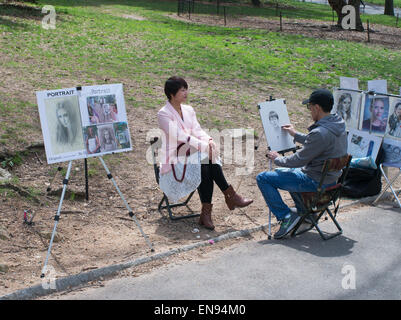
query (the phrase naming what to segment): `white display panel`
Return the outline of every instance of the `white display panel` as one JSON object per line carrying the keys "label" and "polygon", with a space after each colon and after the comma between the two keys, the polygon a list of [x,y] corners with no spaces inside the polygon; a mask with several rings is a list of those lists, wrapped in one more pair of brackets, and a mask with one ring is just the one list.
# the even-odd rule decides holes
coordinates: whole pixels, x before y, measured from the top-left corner
{"label": "white display panel", "polygon": [[127,119],[122,84],[109,84],[111,85],[87,86],[76,88],[41,91],[36,93],[39,112],[47,160],[48,164],[119,152],[132,151],[132,146]]}

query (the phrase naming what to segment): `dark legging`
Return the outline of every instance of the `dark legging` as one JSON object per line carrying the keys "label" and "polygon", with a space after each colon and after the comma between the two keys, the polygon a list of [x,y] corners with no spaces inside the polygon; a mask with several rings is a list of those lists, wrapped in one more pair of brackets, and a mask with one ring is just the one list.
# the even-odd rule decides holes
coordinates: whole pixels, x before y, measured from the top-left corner
{"label": "dark legging", "polygon": [[215,181],[221,191],[227,190],[229,186],[224,176],[221,166],[217,164],[212,164],[211,162],[208,164],[201,164],[201,183],[198,188],[198,192],[202,203],[211,203],[212,201],[213,190]]}

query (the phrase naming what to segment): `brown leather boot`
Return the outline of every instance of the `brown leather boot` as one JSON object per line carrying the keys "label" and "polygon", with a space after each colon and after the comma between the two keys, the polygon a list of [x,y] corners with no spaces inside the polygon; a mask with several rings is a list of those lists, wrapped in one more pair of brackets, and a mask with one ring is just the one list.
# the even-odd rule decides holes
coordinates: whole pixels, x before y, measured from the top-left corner
{"label": "brown leather boot", "polygon": [[230,185],[228,189],[223,192],[225,199],[227,205],[230,210],[233,210],[238,207],[239,208],[245,207],[252,203],[254,201],[251,199],[245,199],[234,191],[233,187]]}
{"label": "brown leather boot", "polygon": [[211,216],[213,204],[207,203],[202,203],[202,207],[200,216],[199,220],[199,224],[204,226],[206,228],[212,230],[214,230],[215,226],[213,224]]}

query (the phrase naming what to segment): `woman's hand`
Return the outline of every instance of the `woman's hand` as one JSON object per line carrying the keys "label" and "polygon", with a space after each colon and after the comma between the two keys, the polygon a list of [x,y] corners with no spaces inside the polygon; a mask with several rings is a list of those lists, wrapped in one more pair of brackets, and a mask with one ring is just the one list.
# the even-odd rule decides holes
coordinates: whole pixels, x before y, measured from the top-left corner
{"label": "woman's hand", "polygon": [[209,140],[209,160],[212,160],[212,163],[216,163],[216,161],[219,156],[219,151],[216,145],[213,141],[214,140]]}

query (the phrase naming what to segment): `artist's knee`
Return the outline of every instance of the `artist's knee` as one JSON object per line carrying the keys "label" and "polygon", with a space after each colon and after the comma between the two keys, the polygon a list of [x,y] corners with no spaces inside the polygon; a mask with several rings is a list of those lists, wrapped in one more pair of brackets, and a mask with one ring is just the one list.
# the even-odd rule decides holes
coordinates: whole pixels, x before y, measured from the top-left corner
{"label": "artist's knee", "polygon": [[259,188],[264,185],[269,184],[271,177],[271,172],[269,172],[265,171],[260,173],[256,176],[257,186],[258,184]]}

